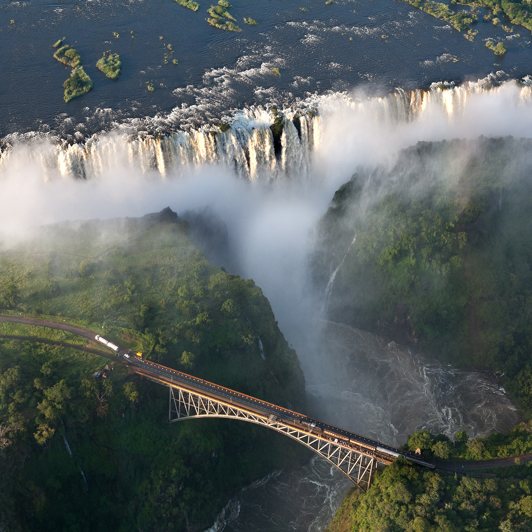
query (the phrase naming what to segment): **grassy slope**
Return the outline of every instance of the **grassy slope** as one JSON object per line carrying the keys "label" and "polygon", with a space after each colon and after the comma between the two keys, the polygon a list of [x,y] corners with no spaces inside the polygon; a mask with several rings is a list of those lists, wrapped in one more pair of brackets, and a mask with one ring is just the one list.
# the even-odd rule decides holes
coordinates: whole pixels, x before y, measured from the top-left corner
{"label": "grassy slope", "polygon": [[[39,530],[75,529],[84,530],[182,530],[188,524],[206,527],[234,491],[270,470],[303,459],[299,449],[287,439],[248,424],[223,420],[201,420],[165,425],[168,402],[166,389],[131,376],[118,364],[105,381],[91,378],[93,372],[110,361],[55,346],[0,340],[0,427],[11,444],[6,447],[10,461],[0,461],[0,475],[9,480],[0,520],[13,527],[38,526]],[[81,325],[145,353],[153,360],[282,404],[302,408],[303,378],[296,359],[277,327],[270,306],[255,283],[227,274],[211,265],[189,242],[185,224],[168,217],[65,224],[40,229],[34,240],[0,254],[0,311],[50,317]],[[59,331],[4,324],[0,333],[30,335],[83,343]],[[61,437],[65,429],[75,460],[67,454]],[[85,471],[90,485],[87,493],[77,465]],[[260,358],[259,337],[263,343],[267,361]],[[9,462],[14,470],[1,469]]]}

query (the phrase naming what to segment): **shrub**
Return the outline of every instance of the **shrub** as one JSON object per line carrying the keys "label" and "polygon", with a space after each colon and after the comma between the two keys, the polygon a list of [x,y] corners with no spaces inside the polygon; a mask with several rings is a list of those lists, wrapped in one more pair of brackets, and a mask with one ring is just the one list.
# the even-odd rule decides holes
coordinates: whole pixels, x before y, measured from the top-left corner
{"label": "shrub", "polygon": [[120,77],[122,64],[118,54],[111,54],[108,52],[104,52],[103,57],[99,59],[96,65],[98,69],[104,73],[107,77],[111,79],[116,80]]}
{"label": "shrub", "polygon": [[195,12],[198,11],[199,7],[200,7],[198,3],[192,0],[173,0],[173,1],[186,8],[190,9]]}
{"label": "shrub", "polygon": [[73,70],[69,79],[64,82],[63,86],[65,90],[64,93],[64,101],[67,103],[73,99],[82,95],[90,91],[93,87],[93,83],[89,76],[85,72],[82,66],[79,66]]}

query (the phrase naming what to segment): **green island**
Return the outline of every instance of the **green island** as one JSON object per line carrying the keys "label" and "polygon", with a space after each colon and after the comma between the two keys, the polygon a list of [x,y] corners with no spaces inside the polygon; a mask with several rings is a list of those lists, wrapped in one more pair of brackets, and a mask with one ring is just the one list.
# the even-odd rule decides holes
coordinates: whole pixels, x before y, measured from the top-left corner
{"label": "green island", "polygon": [[234,24],[237,20],[226,10],[232,7],[226,0],[219,0],[218,5],[212,6],[207,10],[211,18],[207,19],[207,22],[212,26],[216,28],[228,31],[238,32],[242,31],[240,27]]}
{"label": "green island", "polygon": [[[204,530],[236,491],[273,469],[301,463],[309,458],[296,442],[255,425],[225,420],[192,420],[168,425],[168,390],[128,372],[110,350],[99,357],[89,350],[106,351],[97,343],[62,331],[11,323],[0,323],[0,527],[4,530]],[[298,409],[304,408],[304,379],[296,357],[278,328],[269,303],[252,280],[246,280],[211,265],[188,239],[188,225],[168,209],[145,217],[65,223],[38,228],[31,238],[0,253],[0,313],[28,316],[75,324],[139,352],[146,358],[270,401]]]}
{"label": "green island", "polygon": [[120,77],[122,64],[120,60],[119,55],[115,53],[111,53],[109,52],[104,52],[102,58],[99,59],[96,64],[97,68],[104,73],[107,77],[111,79],[116,80]]}
{"label": "green island", "polygon": [[246,18],[245,16],[244,18],[244,23],[248,25],[258,25],[258,22],[250,17]]}
{"label": "green island", "polygon": [[[522,26],[532,31],[532,12],[529,0],[517,0],[513,1],[505,0],[451,0],[451,4],[456,4],[470,7],[472,11],[464,12],[454,12],[447,4],[426,0],[404,0],[413,6],[424,11],[429,14],[448,23],[455,29],[459,31],[467,31],[463,36],[472,42],[478,31],[472,30],[470,26],[478,21],[476,10],[481,7],[489,9],[489,13],[483,18],[487,22],[492,22],[495,26],[501,22],[497,15],[504,14],[512,24]],[[495,55],[503,55],[506,50],[503,43],[499,43],[500,45]],[[503,29],[508,32],[512,32],[513,28],[503,25]],[[501,51],[504,46],[504,52]]]}
{"label": "green island", "polygon": [[493,51],[495,55],[503,55],[505,54],[507,50],[505,44],[502,42],[498,42],[496,45],[495,42],[489,39],[486,43],[486,47],[487,47]]}
{"label": "green island", "polygon": [[474,8],[479,7],[483,7],[490,10],[490,14],[486,16],[485,21],[492,21],[495,25],[499,22],[498,16],[501,12],[509,19],[512,24],[522,26],[532,32],[532,11],[530,7],[530,3],[526,0],[450,0],[454,4],[467,5]]}
{"label": "green island", "polygon": [[61,46],[61,41],[59,41],[53,45],[55,47],[59,46],[53,56],[57,60],[63,64],[70,67],[75,68],[82,64],[81,58],[79,52],[73,48],[71,48],[68,44]]}
{"label": "green island", "polygon": [[446,4],[440,2],[417,0],[404,0],[414,7],[422,10],[429,14],[450,24],[452,27],[458,31],[462,31],[470,29],[470,25],[478,21],[478,17],[474,13],[468,12],[460,12],[456,13]]}
{"label": "green island", "polygon": [[196,12],[199,9],[200,5],[196,2],[192,0],[173,0],[173,1],[182,6]]}
{"label": "green island", "polygon": [[67,103],[73,99],[89,92],[93,87],[93,83],[90,77],[85,72],[82,66],[77,66],[71,73],[70,78],[63,83],[64,91],[64,101]]}
{"label": "green island", "polygon": [[89,92],[93,87],[93,83],[91,79],[86,73],[83,68],[80,53],[68,44],[63,44],[64,39],[60,39],[52,46],[57,49],[54,54],[54,58],[66,66],[69,66],[73,69],[69,78],[63,83],[64,91],[64,100],[66,104],[73,99]]}

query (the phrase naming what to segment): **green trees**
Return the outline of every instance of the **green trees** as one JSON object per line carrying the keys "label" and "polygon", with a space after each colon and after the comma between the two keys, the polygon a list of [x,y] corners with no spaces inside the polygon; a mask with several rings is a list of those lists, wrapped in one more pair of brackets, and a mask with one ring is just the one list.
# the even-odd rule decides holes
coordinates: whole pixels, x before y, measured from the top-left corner
{"label": "green trees", "polygon": [[0,307],[11,309],[16,307],[20,299],[19,287],[18,284],[13,276],[9,276],[0,280]]}
{"label": "green trees", "polygon": [[329,306],[329,314],[332,319],[392,337],[396,341],[421,347],[424,351],[456,364],[484,366],[505,373],[505,385],[526,408],[532,408],[532,364],[528,355],[532,341],[529,325],[532,315],[531,271],[529,267],[532,249],[526,235],[532,228],[526,214],[532,208],[531,187],[523,171],[529,140],[482,139],[474,142],[457,141],[420,145],[404,152],[393,169],[378,171],[372,176],[358,175],[338,191],[328,212],[322,221],[314,261],[315,279],[325,288],[330,276],[329,264],[339,264],[348,252],[336,276]]}
{"label": "green trees", "polygon": [[108,51],[103,53],[103,56],[97,61],[96,65],[107,77],[111,79],[116,80],[120,77],[122,64],[118,54]]}
{"label": "green trees", "polygon": [[[26,518],[39,530],[62,530],[82,521],[86,530],[153,529],[207,528],[228,499],[246,484],[277,467],[305,459],[298,445],[269,431],[243,424],[212,420],[167,425],[168,390],[128,374],[122,366],[96,356],[49,345],[0,339],[0,446],[5,441],[25,458],[9,462],[17,465],[13,473],[6,471],[0,448],[0,489],[0,525],[4,509],[14,508],[14,525],[6,528],[12,530],[26,526]],[[119,344],[143,353],[143,357],[262,398],[303,409],[304,381],[297,359],[277,327],[271,306],[252,280],[246,280],[213,267],[188,240],[185,223],[167,222],[155,223],[152,217],[148,222],[132,219],[104,223],[105,231],[94,221],[80,229],[63,228],[46,240],[57,246],[50,249],[39,235],[25,247],[13,250],[0,271],[0,288],[14,281],[18,308],[40,315],[43,307],[57,320],[71,320]],[[36,328],[26,331],[0,324],[6,334],[21,334],[76,343],[61,332]],[[66,452],[63,435],[67,438],[74,458]],[[88,493],[78,467],[88,477]],[[259,338],[268,359],[261,358]]]}
{"label": "green trees", "polygon": [[528,531],[532,507],[530,489],[532,485],[530,468],[522,468],[519,473],[526,480],[519,480],[514,478],[486,479],[427,471],[398,460],[377,477],[367,494],[361,496],[354,491],[345,498],[341,508],[327,532],[353,531],[376,532],[385,530],[412,532],[416,531],[461,532],[475,530],[489,532],[496,530]]}
{"label": "green trees", "polygon": [[507,50],[505,44],[501,41],[496,44],[493,40],[489,40],[486,42],[486,46],[494,52],[494,54],[500,56],[505,54]]}

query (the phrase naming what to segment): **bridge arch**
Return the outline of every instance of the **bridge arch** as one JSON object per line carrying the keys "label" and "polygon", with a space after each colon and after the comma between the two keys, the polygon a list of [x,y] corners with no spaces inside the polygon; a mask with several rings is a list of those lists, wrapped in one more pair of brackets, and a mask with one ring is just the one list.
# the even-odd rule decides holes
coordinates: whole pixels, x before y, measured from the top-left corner
{"label": "bridge arch", "polygon": [[331,464],[363,491],[369,488],[377,460],[374,456],[356,450],[344,444],[286,423],[280,418],[273,415],[267,416],[248,411],[236,405],[229,404],[174,385],[169,385],[169,423],[198,418],[221,418],[241,420],[263,426],[289,437],[308,448]]}

